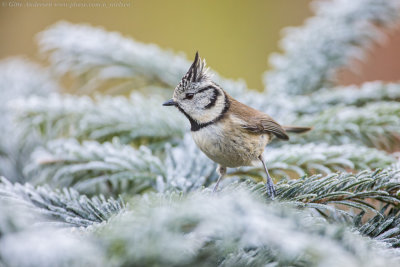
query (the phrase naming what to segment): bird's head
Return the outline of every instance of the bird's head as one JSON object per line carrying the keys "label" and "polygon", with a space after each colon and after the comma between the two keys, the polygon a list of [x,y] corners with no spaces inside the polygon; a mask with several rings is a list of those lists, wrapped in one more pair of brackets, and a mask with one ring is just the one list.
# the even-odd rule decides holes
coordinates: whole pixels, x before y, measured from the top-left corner
{"label": "bird's head", "polygon": [[187,72],[176,87],[174,91],[173,98],[162,105],[167,106],[176,106],[180,111],[184,113],[191,123],[193,129],[193,123],[201,125],[211,122],[220,116],[226,108],[226,104],[227,98],[225,93],[217,84],[213,82],[206,66],[206,62],[199,57],[197,52],[194,61]]}

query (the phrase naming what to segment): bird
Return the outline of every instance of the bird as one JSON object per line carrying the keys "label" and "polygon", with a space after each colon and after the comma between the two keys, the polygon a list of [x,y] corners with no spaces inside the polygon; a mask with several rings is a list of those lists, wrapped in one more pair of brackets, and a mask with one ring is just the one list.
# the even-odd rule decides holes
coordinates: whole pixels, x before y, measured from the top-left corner
{"label": "bird", "polygon": [[282,126],[268,115],[250,107],[238,101],[231,96],[220,86],[212,80],[212,76],[207,68],[205,59],[201,59],[197,51],[194,60],[189,69],[175,88],[172,99],[165,102],[162,106],[173,106],[183,113],[189,121],[191,134],[195,143],[206,156],[218,164],[217,171],[219,176],[213,190],[215,193],[221,180],[225,176],[228,168],[234,168],[244,166],[254,166],[261,162],[266,173],[267,179],[265,186],[268,194],[273,200],[276,195],[274,184],[266,166],[263,155],[266,145],[275,137],[284,140],[289,140],[288,132],[301,133],[309,131],[312,127]]}

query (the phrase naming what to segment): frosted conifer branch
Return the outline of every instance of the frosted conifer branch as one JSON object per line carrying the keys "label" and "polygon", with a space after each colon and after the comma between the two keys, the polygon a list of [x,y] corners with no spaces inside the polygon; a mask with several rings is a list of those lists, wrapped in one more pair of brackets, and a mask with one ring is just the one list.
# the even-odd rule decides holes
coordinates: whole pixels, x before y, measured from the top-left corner
{"label": "frosted conifer branch", "polygon": [[[67,200],[65,193],[71,194],[70,189],[63,192],[49,190],[45,187],[34,188],[29,185],[11,184],[4,178],[0,178],[0,266],[42,266],[46,267],[59,266],[103,266],[105,259],[102,248],[92,242],[88,235],[84,236],[84,232],[70,227],[59,227],[63,226],[88,226],[88,221],[81,218],[85,213],[89,213],[90,217],[96,216],[97,204],[88,202],[86,197],[80,196],[82,203],[75,202]],[[78,207],[87,204],[94,205],[85,211],[82,208],[82,213],[78,213]]]}
{"label": "frosted conifer branch", "polygon": [[[356,171],[368,169],[385,168],[396,162],[396,158],[385,152],[371,148],[350,144],[335,146],[330,146],[326,144],[317,144],[311,143],[303,145],[287,145],[277,148],[267,148],[265,154],[265,159],[269,170],[276,175],[288,175],[295,174],[300,177],[310,173],[318,173],[327,174],[338,171]],[[259,169],[262,174],[264,169]]]}
{"label": "frosted conifer branch", "polygon": [[145,147],[136,150],[128,145],[121,145],[116,139],[111,143],[106,142],[102,144],[94,141],[86,141],[81,144],[74,139],[50,141],[45,147],[37,148],[31,156],[31,162],[25,168],[25,173],[34,182],[40,184],[47,183],[59,187],[73,187],[80,192],[91,194],[100,193],[117,195],[127,193],[133,194],[144,192],[151,189],[161,192],[168,191],[177,191],[188,192],[208,185],[216,179],[216,165],[210,160],[198,149],[188,133],[184,139],[183,143],[175,147],[167,145],[165,157],[162,161],[154,155]]}
{"label": "frosted conifer branch", "polygon": [[11,100],[24,96],[37,95],[45,96],[51,92],[58,91],[59,87],[56,81],[52,77],[49,71],[37,64],[22,58],[11,58],[0,61],[0,79],[3,81],[0,84],[0,103],[1,115],[3,115],[3,111],[7,108],[7,103]]}
{"label": "frosted conifer branch", "polygon": [[292,265],[300,262],[307,266],[320,266],[353,265],[371,266],[388,263],[399,257],[398,251],[385,249],[384,244],[358,235],[340,226],[328,224],[319,217],[312,216],[308,210],[301,211],[291,209],[277,202],[267,204],[263,201],[250,196],[248,192],[239,190],[224,192],[211,196],[206,193],[194,193],[184,196],[167,194],[157,197],[135,199],[133,209],[114,219],[95,232],[109,250],[109,254],[114,255],[123,247],[124,254],[117,258],[116,265],[180,265],[195,266],[204,263],[215,266],[237,266],[256,266],[268,264],[281,265]]}
{"label": "frosted conifer branch", "polygon": [[25,267],[39,266],[43,267],[66,266],[106,266],[107,261],[104,256],[104,252],[98,244],[94,244],[90,238],[83,237],[81,233],[72,233],[52,228],[47,228],[43,229],[38,229],[22,231],[17,233],[10,234],[0,239],[0,265],[5,266],[20,266]]}
{"label": "frosted conifer branch", "polygon": [[281,44],[284,54],[275,54],[269,58],[274,70],[265,75],[265,83],[268,91],[276,93],[297,94],[304,94],[313,92],[329,84],[337,69],[349,63],[353,58],[364,59],[364,50],[370,46],[375,41],[382,38],[375,25],[387,27],[393,26],[398,21],[400,12],[400,3],[396,0],[336,0],[332,1],[321,1],[313,3],[316,15],[306,21],[303,26],[295,28],[287,28]]}
{"label": "frosted conifer branch", "polygon": [[118,136],[122,143],[140,142],[155,142],[175,137],[181,135],[185,129],[182,125],[185,119],[183,116],[176,111],[172,110],[165,112],[165,107],[162,107],[163,100],[158,97],[147,98],[139,94],[132,94],[129,99],[121,96],[117,97],[98,96],[95,100],[85,96],[58,95],[54,94],[47,98],[35,97],[19,100],[14,102],[14,109],[22,127],[28,132],[35,130],[40,131],[40,134],[48,139],[67,136],[76,138],[82,140],[88,139],[97,140],[101,142],[111,140],[113,136]]}
{"label": "frosted conifer branch", "polygon": [[[138,193],[153,188],[160,192],[173,191],[189,192],[205,186],[209,186],[217,179],[216,165],[199,150],[188,133],[181,144],[175,147],[167,145],[165,158],[161,161],[143,146],[139,151],[127,146],[121,145],[117,142],[100,144],[96,142],[85,142],[81,145],[76,140],[60,140],[51,142],[44,148],[39,148],[32,154],[32,163],[25,168],[28,177],[37,177],[33,179],[38,183],[48,182],[56,186],[72,186],[81,192],[92,194],[99,192],[106,194],[111,193],[115,194],[127,192]],[[267,166],[273,175],[293,175],[302,176],[308,173],[329,173],[340,170],[350,171],[385,167],[395,162],[395,158],[387,153],[370,148],[351,145],[333,146],[310,144],[306,145],[287,145],[283,147],[268,149],[266,155]],[[235,176],[250,176],[260,178],[265,174],[261,168],[245,168],[229,173]]]}
{"label": "frosted conifer branch", "polygon": [[35,188],[28,184],[12,184],[4,178],[0,178],[0,266],[103,266],[105,259],[103,249],[79,231],[71,231],[61,226],[85,227],[105,221],[121,211],[125,208],[122,202],[111,199],[106,200],[101,196],[97,196],[91,199],[81,195],[72,189],[52,190],[45,186]]}
{"label": "frosted conifer branch", "polygon": [[293,105],[297,113],[314,113],[319,112],[336,105],[341,106],[363,106],[371,102],[390,101],[400,101],[400,83],[387,83],[376,81],[374,82],[368,82],[361,85],[360,87],[356,86],[343,86],[330,89],[324,89],[316,92],[308,96],[298,96],[293,98],[293,100],[297,105]]}
{"label": "frosted conifer branch", "polygon": [[[299,179],[294,180],[288,179],[283,179],[277,183],[276,187],[277,191],[277,199],[282,202],[288,202],[302,208],[305,207],[317,210],[320,215],[331,221],[352,223],[356,227],[362,227],[362,223],[358,221],[370,217],[371,211],[383,221],[386,215],[380,210],[383,206],[396,208],[400,201],[398,191],[400,188],[400,171],[399,167],[395,165],[384,170],[380,169],[373,171],[363,171],[356,174],[344,172],[334,174],[305,176]],[[269,198],[263,182],[259,183],[255,183],[250,180],[243,182],[234,182],[222,188],[222,191],[233,191],[244,189],[252,192],[257,196],[265,197]]]}
{"label": "frosted conifer branch", "polygon": [[385,216],[377,215],[367,221],[368,222],[363,223],[362,220],[365,216],[365,212],[362,213],[354,219],[355,226],[360,233],[364,235],[367,235],[377,240],[385,242],[389,244],[394,247],[400,247],[400,218],[399,209],[392,207],[390,209],[388,204],[380,211],[381,214],[385,214]]}
{"label": "frosted conifer branch", "polygon": [[249,103],[253,106],[270,114],[277,119],[281,118],[287,122],[291,117],[295,118],[302,114],[311,114],[321,112],[333,107],[354,106],[361,107],[373,102],[396,101],[400,100],[400,83],[388,83],[377,81],[364,83],[360,86],[341,86],[329,89],[325,88],[306,96],[300,95],[293,96],[277,95],[272,98],[254,92],[248,97],[244,97],[245,101]]}
{"label": "frosted conifer branch", "polygon": [[[393,247],[400,247],[400,233],[399,224],[400,216],[396,203],[400,200],[396,191],[400,186],[400,178],[399,168],[394,166],[383,171],[375,172],[365,172],[355,175],[343,173],[334,176],[330,175],[324,177],[320,176],[312,176],[299,181],[283,181],[276,186],[287,196],[280,197],[280,201],[286,201],[300,208],[316,209],[319,212],[314,215],[321,215],[329,221],[339,223],[344,223],[363,235],[368,236],[374,239],[387,243]],[[246,190],[251,192],[256,196],[266,196],[264,184],[260,183],[256,184],[250,181],[243,183],[233,183],[222,189],[224,191]],[[379,188],[388,187],[390,194],[395,198],[384,198],[383,200],[365,201],[372,196],[377,197],[378,195],[385,196],[384,192],[373,192],[377,189],[371,189],[375,180],[380,184]],[[346,193],[349,195],[348,199],[342,203],[336,203],[337,198],[343,197]],[[325,199],[325,203],[314,202],[315,199]],[[323,192],[332,184],[332,189],[327,192]],[[373,211],[376,215],[371,217],[371,212],[366,211]],[[354,212],[360,210],[362,212]],[[324,195],[317,195],[320,193]],[[350,208],[343,208],[347,206]]]}
{"label": "frosted conifer branch", "polygon": [[18,205],[39,217],[41,216],[43,221],[58,222],[63,225],[79,227],[81,226],[86,227],[93,224],[102,222],[107,220],[124,209],[124,203],[120,200],[115,200],[112,198],[106,199],[101,195],[90,198],[80,194],[72,188],[65,188],[61,190],[53,190],[46,186],[40,186],[36,188],[29,184],[22,185],[17,183],[13,184],[4,178],[0,178],[0,199],[3,204],[8,203],[8,205]]}
{"label": "frosted conifer branch", "polygon": [[[20,207],[28,201],[22,198],[25,196],[20,195],[21,198],[15,198],[5,199],[0,194],[0,266],[42,266],[46,267],[57,266],[101,266],[106,261],[102,253],[102,248],[92,242],[89,237],[82,235],[81,231],[70,231],[71,228],[61,228],[55,223],[43,223],[47,219],[39,214],[36,207]],[[16,192],[8,192],[10,195]],[[37,197],[36,193],[33,197]],[[55,220],[60,221],[56,217]],[[0,188],[3,188],[1,183]]]}
{"label": "frosted conifer branch", "polygon": [[304,116],[297,120],[298,125],[309,125],[314,127],[312,131],[302,135],[292,135],[291,140],[296,143],[303,142],[326,142],[330,144],[340,144],[353,143],[363,144],[371,147],[382,148],[394,151],[400,144],[400,105],[395,102],[375,102],[359,108],[355,107],[335,107],[327,110],[321,114],[316,115]]}
{"label": "frosted conifer branch", "polygon": [[[193,266],[206,262],[212,265],[227,266],[237,263],[241,266],[260,265],[270,263],[278,265],[302,263],[307,266],[313,265],[334,266],[338,264],[345,266],[353,264],[365,266],[392,265],[399,260],[400,255],[397,250],[389,249],[384,243],[360,236],[357,232],[353,232],[341,225],[329,224],[312,214],[309,209],[301,210],[293,209],[290,204],[283,205],[277,202],[266,203],[245,190],[239,189],[232,191],[224,191],[211,197],[209,193],[198,192],[183,196],[176,194],[150,195],[146,198],[135,198],[125,212],[111,218],[108,223],[89,227],[85,235],[58,231],[50,229],[24,231],[16,234],[11,233],[0,239],[0,243],[3,248],[0,253],[3,262],[26,266],[26,253],[34,253],[29,259],[31,263],[47,266],[63,265],[67,259],[75,265],[95,264],[96,266],[125,265],[174,265],[183,264]],[[43,246],[36,246],[43,242]]]}
{"label": "frosted conifer branch", "polygon": [[183,141],[177,147],[171,147],[168,143],[165,150],[166,152],[166,157],[164,161],[165,176],[163,180],[159,179],[157,183],[157,191],[161,192],[173,190],[172,191],[178,190],[184,192],[192,191],[200,188],[204,186],[208,186],[217,179],[216,168],[218,166],[201,152],[194,142],[190,134],[188,132],[184,137]]}
{"label": "frosted conifer branch", "polygon": [[112,143],[108,143],[101,144],[94,141],[86,141],[81,144],[73,139],[68,140],[57,140],[49,142],[44,148],[38,148],[32,155],[32,162],[24,169],[28,176],[33,178],[34,182],[39,184],[46,183],[60,187],[73,187],[77,190],[88,194],[101,193],[106,194],[133,193],[139,193],[154,187],[157,177],[164,175],[163,165],[159,159],[151,154],[151,151],[144,147],[136,150],[129,146],[122,145],[115,139]]}
{"label": "frosted conifer branch", "polygon": [[[306,178],[295,180],[291,180],[285,179],[278,183],[277,192],[279,200],[296,201],[301,201],[308,204],[338,204],[355,208],[365,211],[372,211],[379,213],[380,208],[379,204],[389,204],[396,205],[400,204],[400,199],[397,193],[400,188],[400,173],[399,169],[389,169],[384,170],[370,171],[363,171],[357,174],[342,173],[332,174],[326,176],[316,175]],[[376,200],[375,204],[370,204],[367,200],[372,199]]]}
{"label": "frosted conifer branch", "polygon": [[[127,80],[125,87],[136,88],[152,85],[174,88],[188,69],[191,63],[180,53],[176,54],[170,51],[160,49],[156,44],[144,44],[123,36],[117,32],[108,32],[102,28],[81,24],[73,24],[66,22],[59,22],[37,35],[41,53],[48,55],[49,60],[56,72],[62,75],[68,72],[86,79],[85,87],[92,90],[108,80],[117,79]],[[236,81],[220,78],[216,73],[214,79],[232,93],[245,92],[246,85],[242,80]]]}
{"label": "frosted conifer branch", "polygon": [[58,84],[52,77],[49,71],[37,64],[22,58],[11,58],[0,61],[0,155],[0,175],[5,175],[11,179],[16,180],[23,180],[23,176],[21,172],[21,167],[27,158],[35,141],[34,135],[25,136],[15,124],[13,120],[12,110],[10,108],[10,102],[17,98],[35,95],[45,96],[51,92],[59,90]]}
{"label": "frosted conifer branch", "polygon": [[49,60],[56,72],[62,75],[69,72],[76,76],[88,75],[88,81],[95,79],[99,82],[103,82],[108,79],[137,79],[136,84],[145,83],[157,83],[171,87],[179,81],[179,77],[184,75],[187,61],[180,55],[175,55],[169,51],[163,51],[154,44],[146,45],[124,37],[120,34],[116,32],[108,32],[101,28],[87,25],[76,25],[66,22],[59,22],[38,35],[38,40],[40,52],[49,55]]}

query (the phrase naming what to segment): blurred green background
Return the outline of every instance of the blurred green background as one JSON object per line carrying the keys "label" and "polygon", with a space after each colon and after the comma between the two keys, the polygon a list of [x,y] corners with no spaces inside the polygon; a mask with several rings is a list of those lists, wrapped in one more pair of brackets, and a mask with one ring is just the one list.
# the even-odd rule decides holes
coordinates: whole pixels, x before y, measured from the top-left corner
{"label": "blurred green background", "polygon": [[[310,0],[245,0],[195,1],[173,0],[165,1],[157,0],[109,1],[92,0],[68,1],[53,0],[29,1],[10,1],[0,0],[0,58],[16,55],[25,55],[31,58],[37,58],[37,49],[34,39],[34,35],[59,20],[65,20],[76,23],[87,23],[97,26],[101,26],[110,31],[118,31],[141,42],[158,44],[160,47],[184,52],[190,60],[197,49],[210,66],[224,76],[234,78],[244,78],[251,88],[263,89],[261,76],[268,67],[268,55],[273,52],[279,52],[278,43],[281,36],[280,31],[287,26],[296,26],[302,24],[304,20],[312,14],[309,7]],[[372,50],[367,62],[357,64],[341,72],[339,76],[341,84],[358,83],[368,80],[398,80],[400,76],[400,30],[390,35],[387,42],[378,45]],[[129,6],[125,7],[55,7],[55,3],[88,3],[121,3]],[[40,4],[52,4],[52,7],[40,7]],[[356,67],[357,73],[349,72]]]}

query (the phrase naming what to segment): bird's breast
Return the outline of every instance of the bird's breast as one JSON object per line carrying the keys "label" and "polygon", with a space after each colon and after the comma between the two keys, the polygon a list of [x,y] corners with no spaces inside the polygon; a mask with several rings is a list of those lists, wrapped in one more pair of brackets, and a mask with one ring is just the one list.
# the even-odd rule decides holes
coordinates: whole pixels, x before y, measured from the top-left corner
{"label": "bird's breast", "polygon": [[257,135],[249,133],[239,125],[232,123],[232,121],[223,120],[223,121],[210,125],[192,133],[193,138],[198,147],[211,159],[222,166],[229,167],[249,166],[253,164],[263,152],[265,147],[269,140],[269,135]]}

